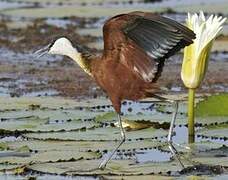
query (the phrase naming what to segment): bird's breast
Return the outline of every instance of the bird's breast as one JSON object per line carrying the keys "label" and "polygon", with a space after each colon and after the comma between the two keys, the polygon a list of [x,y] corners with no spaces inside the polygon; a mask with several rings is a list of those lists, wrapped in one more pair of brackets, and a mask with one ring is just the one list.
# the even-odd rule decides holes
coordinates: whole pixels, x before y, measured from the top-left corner
{"label": "bird's breast", "polygon": [[121,100],[125,99],[132,100],[137,100],[144,97],[144,90],[146,86],[145,82],[139,78],[127,68],[120,63],[112,62],[114,61],[108,62],[100,63],[94,70],[96,71],[93,71],[94,77],[99,86],[111,97],[109,98],[117,98]]}

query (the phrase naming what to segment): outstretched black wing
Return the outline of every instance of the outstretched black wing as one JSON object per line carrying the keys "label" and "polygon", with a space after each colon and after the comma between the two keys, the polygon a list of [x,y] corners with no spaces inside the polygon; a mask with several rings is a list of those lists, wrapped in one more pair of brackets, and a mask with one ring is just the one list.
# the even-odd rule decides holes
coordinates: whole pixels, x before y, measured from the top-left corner
{"label": "outstretched black wing", "polygon": [[132,69],[133,71],[146,81],[153,82],[157,80],[161,73],[164,64],[164,60],[171,56],[182,48],[191,44],[196,36],[191,30],[175,21],[161,16],[150,13],[136,12],[131,13],[117,16],[107,21],[104,27],[104,34],[105,52],[107,53],[111,50],[115,49],[119,49],[120,62]]}

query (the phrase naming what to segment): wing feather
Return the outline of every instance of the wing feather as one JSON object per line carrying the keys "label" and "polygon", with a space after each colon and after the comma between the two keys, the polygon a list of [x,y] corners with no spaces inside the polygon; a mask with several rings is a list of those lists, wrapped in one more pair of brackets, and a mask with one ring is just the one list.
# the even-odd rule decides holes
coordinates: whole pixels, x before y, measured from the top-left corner
{"label": "wing feather", "polygon": [[[182,48],[191,44],[196,36],[191,30],[175,21],[161,16],[150,13],[136,12],[131,13],[119,15],[108,20],[105,24],[103,29],[104,37],[104,55],[113,56],[114,51],[117,55],[114,57],[120,57],[120,62],[145,81],[148,82],[155,82],[159,77],[162,71],[165,59],[171,56]],[[116,60],[116,58],[112,58],[110,59]]]}

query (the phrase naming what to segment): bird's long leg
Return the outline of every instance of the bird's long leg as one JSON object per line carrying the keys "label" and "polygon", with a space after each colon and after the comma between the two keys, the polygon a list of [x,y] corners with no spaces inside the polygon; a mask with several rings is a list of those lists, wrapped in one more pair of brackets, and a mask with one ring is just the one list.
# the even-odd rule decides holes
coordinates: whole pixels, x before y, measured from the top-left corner
{"label": "bird's long leg", "polygon": [[[184,168],[184,166],[179,157],[178,152],[174,146],[175,145],[172,145],[177,143],[173,143],[172,138],[174,128],[177,115],[178,109],[178,101],[176,100],[170,100],[163,97],[157,95],[153,95],[153,97],[159,99],[159,100],[167,102],[172,103],[172,104],[174,108],[173,115],[172,113],[172,118],[169,130],[168,136],[168,140],[169,148],[172,153],[174,156],[179,162],[182,168]],[[177,145],[179,145],[178,143]]]}
{"label": "bird's long leg", "polygon": [[174,110],[172,116],[172,118],[169,130],[168,137],[169,148],[172,153],[179,162],[182,168],[184,168],[184,166],[180,159],[178,155],[178,151],[176,149],[173,145],[172,136],[175,123],[178,110],[178,101],[173,101]]}
{"label": "bird's long leg", "polygon": [[121,140],[117,147],[115,148],[109,156],[100,163],[99,168],[100,169],[104,169],[109,161],[110,161],[112,157],[119,148],[125,141],[126,137],[125,138],[125,133],[123,128],[122,123],[121,115],[119,113],[118,115],[118,119],[121,135]]}

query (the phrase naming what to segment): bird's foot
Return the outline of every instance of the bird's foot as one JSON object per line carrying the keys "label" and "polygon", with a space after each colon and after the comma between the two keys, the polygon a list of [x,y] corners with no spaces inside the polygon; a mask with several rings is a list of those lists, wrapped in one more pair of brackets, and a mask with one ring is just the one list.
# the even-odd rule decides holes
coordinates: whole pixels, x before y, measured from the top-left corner
{"label": "bird's foot", "polygon": [[169,147],[169,148],[171,152],[175,158],[176,159],[177,159],[182,169],[186,168],[185,167],[183,163],[181,162],[180,155],[176,148],[174,146],[172,141],[168,141]]}

